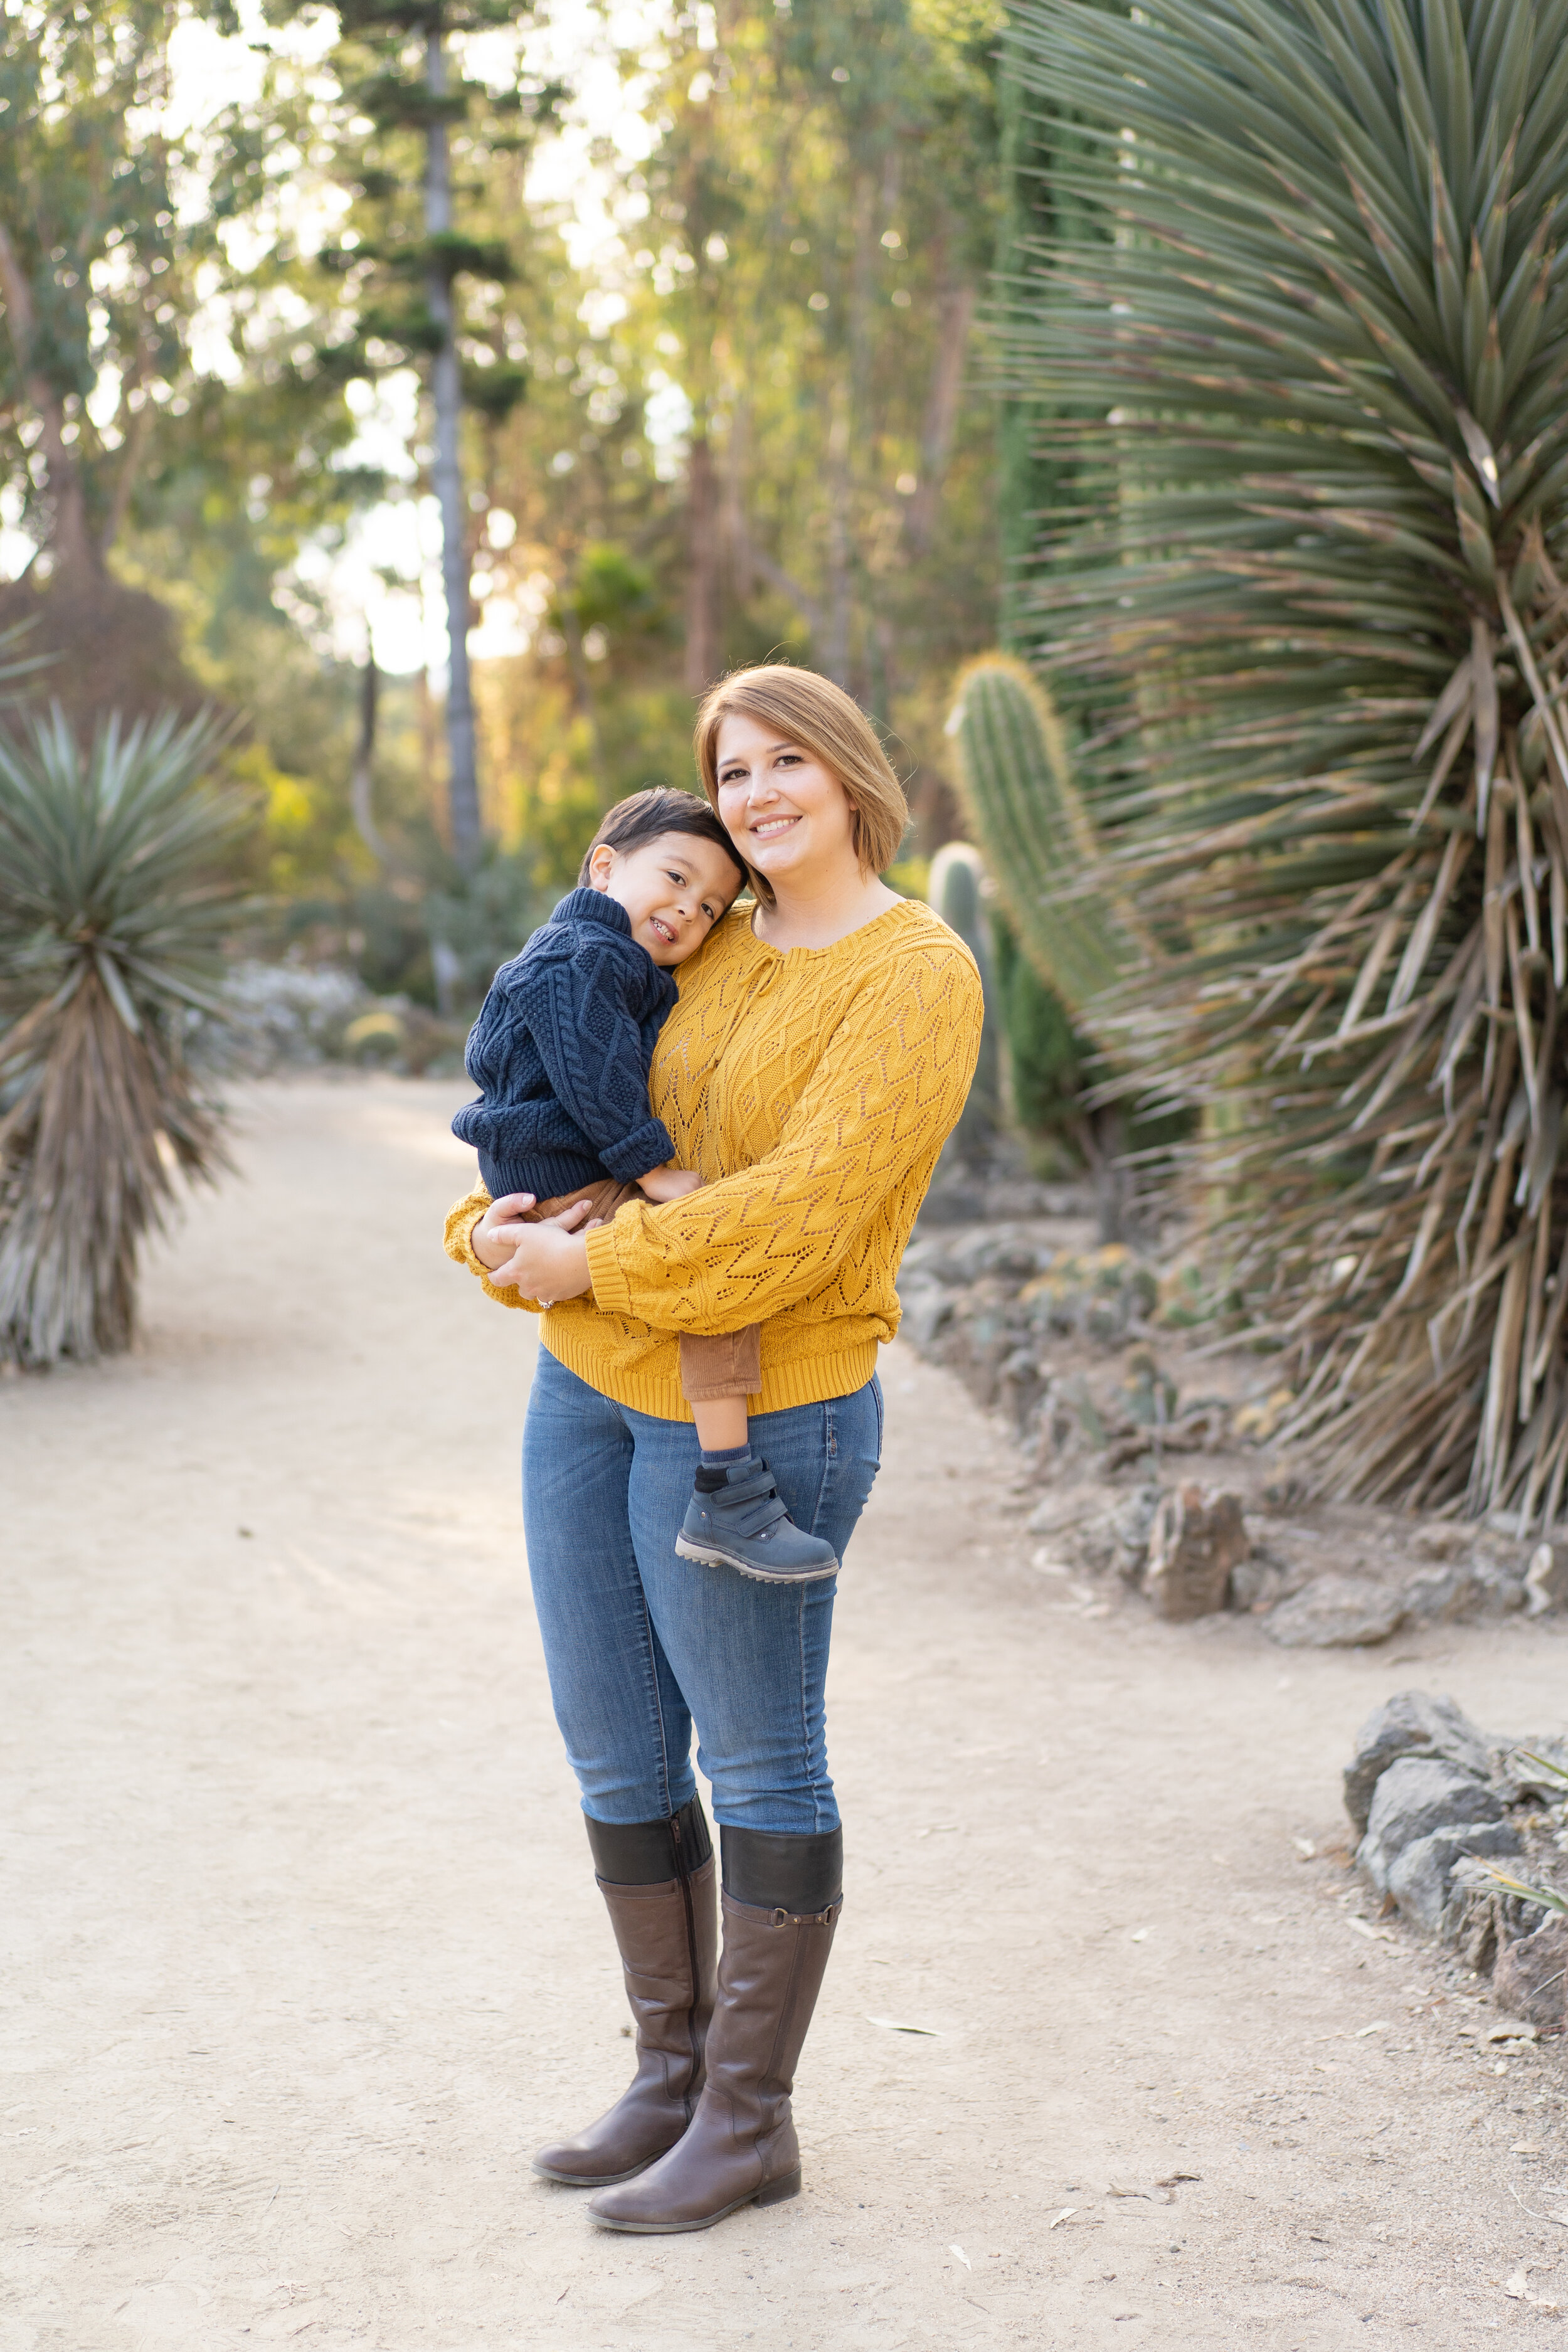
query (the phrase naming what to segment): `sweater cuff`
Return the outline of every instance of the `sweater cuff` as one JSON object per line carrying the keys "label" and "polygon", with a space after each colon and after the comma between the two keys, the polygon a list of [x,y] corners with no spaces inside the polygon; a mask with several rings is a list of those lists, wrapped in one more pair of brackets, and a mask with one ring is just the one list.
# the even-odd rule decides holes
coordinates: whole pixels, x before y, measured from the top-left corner
{"label": "sweater cuff", "polygon": [[477,1276],[486,1295],[501,1306],[536,1313],[542,1311],[537,1301],[522,1297],[516,1287],[499,1289],[490,1279],[489,1270],[478,1256],[472,1246],[472,1234],[490,1203],[483,1191],[468,1196],[448,1213],[445,1232],[446,1253]]}
{"label": "sweater cuff", "polygon": [[674,1159],[674,1145],[667,1129],[658,1119],[649,1119],[615,1145],[600,1152],[601,1162],[608,1173],[619,1182],[627,1183]]}
{"label": "sweater cuff", "polygon": [[588,1231],[584,1236],[590,1271],[592,1297],[601,1311],[630,1318],[632,1312],[630,1291],[619,1264],[615,1239],[615,1220]]}

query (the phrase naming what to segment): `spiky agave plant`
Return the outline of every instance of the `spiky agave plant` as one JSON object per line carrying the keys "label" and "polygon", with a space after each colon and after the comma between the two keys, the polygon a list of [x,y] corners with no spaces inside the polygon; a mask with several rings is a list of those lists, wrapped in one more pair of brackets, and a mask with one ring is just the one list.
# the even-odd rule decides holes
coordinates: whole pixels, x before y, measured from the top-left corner
{"label": "spiky agave plant", "polygon": [[175,1172],[210,1180],[223,1164],[218,1113],[198,1087],[182,1049],[189,1007],[224,1015],[216,992],[218,939],[234,911],[234,888],[216,874],[220,855],[246,820],[242,803],[205,789],[223,733],[212,719],[165,717],[125,730],[111,719],[84,752],[58,709],[19,737],[0,734],[0,1353],[34,1365],[123,1349],[133,1331],[138,1244],[173,1202]]}
{"label": "spiky agave plant", "polygon": [[1140,975],[1125,1012],[1145,1067],[1206,1106],[1201,1172],[1254,1314],[1295,1355],[1300,1381],[1294,1428],[1338,1493],[1555,1517],[1568,1480],[1568,1170],[1563,1150],[1568,935],[1568,0],[1147,0],[1122,15],[1058,0],[1018,0],[1011,66],[1032,89],[1099,121],[1098,147],[1072,188],[1114,233],[1044,251],[1004,331],[1008,383],[1054,405],[1084,494],[1033,583],[1037,647],[1063,688],[1100,717],[1085,761],[1110,856],[1170,950]]}

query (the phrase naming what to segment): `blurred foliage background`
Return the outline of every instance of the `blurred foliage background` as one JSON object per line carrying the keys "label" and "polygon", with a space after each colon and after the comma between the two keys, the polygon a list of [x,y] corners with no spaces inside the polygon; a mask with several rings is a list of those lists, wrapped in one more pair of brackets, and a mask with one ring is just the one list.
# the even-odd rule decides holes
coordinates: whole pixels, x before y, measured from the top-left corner
{"label": "blurred foliage background", "polygon": [[[888,731],[918,816],[903,887],[962,826],[942,727],[954,667],[995,638],[1000,569],[997,420],[968,362],[1001,218],[995,0],[810,0],[686,9],[489,5],[314,7],[47,0],[6,7],[0,71],[0,617],[50,659],[40,688],[85,734],[104,716],[213,705],[236,728],[226,768],[258,814],[236,877],[262,904],[241,944],[251,956],[349,966],[367,986],[461,1018],[567,880],[599,811],[646,782],[692,783],[688,741],[694,694],[726,667],[779,650],[840,678]],[[438,116],[450,151],[455,228],[440,242],[462,383],[461,457],[483,848],[477,868],[453,857],[432,439],[426,131]],[[444,34],[446,99],[422,88],[431,30]]]}
{"label": "blurred foliage background", "polygon": [[[209,717],[189,815],[226,913],[227,1003],[258,1034],[418,1068],[452,1066],[489,977],[549,909],[604,808],[645,783],[689,784],[693,701],[726,667],[780,653],[837,678],[884,729],[915,820],[890,881],[933,901],[974,950],[987,985],[982,1074],[938,1184],[966,1217],[1048,1174],[1092,1175],[1107,1240],[1152,1202],[1187,1213],[1223,1315],[1300,1383],[1284,1427],[1340,1492],[1554,1524],[1568,1500],[1568,556],[1567,0],[0,0],[0,661],[13,694],[0,887],[0,1241],[56,1199],[54,1109],[112,1034],[146,1136],[166,1079],[176,1120],[190,1025],[139,942],[164,935],[117,797],[127,730]],[[67,1267],[40,1307],[21,1258],[9,1328],[128,1329],[128,1275]],[[160,1198],[152,1166],[122,1219],[125,1266]]]}

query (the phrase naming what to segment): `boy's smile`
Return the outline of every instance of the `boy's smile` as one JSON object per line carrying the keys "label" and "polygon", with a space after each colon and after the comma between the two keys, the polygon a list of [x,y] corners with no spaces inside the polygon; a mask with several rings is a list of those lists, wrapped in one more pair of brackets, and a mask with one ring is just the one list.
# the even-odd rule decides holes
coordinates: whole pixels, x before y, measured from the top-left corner
{"label": "boy's smile", "polygon": [[658,966],[675,967],[694,952],[739,893],[742,880],[737,863],[727,851],[702,836],[671,832],[622,852],[602,843],[592,854],[589,885],[614,898],[626,911],[633,936]]}

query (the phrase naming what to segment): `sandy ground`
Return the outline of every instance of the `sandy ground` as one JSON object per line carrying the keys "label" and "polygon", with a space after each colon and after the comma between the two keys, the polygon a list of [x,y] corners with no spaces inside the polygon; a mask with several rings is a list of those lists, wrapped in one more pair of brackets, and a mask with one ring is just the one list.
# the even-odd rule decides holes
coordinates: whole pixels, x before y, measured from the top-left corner
{"label": "sandy ground", "polygon": [[1245,1621],[1165,1629],[1133,1609],[1095,1616],[1028,1566],[999,1439],[945,1376],[892,1351],[887,1465],[842,1581],[829,1722],[848,1836],[846,1916],[797,2093],[807,2193],[695,2238],[628,2242],[595,2233],[577,2197],[529,2176],[530,2147],[607,2103],[628,2064],[617,1972],[551,1717],[522,1561],[514,1465],[533,1340],[439,1255],[439,1216],[471,1163],[444,1131],[453,1088],[388,1081],[256,1088],[242,1103],[241,1180],[203,1201],[149,1271],[143,1343],[128,1361],[0,1386],[4,1891],[0,1893],[0,2344],[4,2352],[371,2347],[382,2352],[710,2352],[735,2347],[1373,2347],[1561,2326],[1543,2305],[1568,2298],[1568,2168],[1557,2051],[1503,2055],[1428,1948],[1376,1923],[1338,1860],[1337,1773],[1357,1723],[1392,1688],[1447,1687],[1489,1727],[1562,1728],[1568,1639],[1550,1627],[1432,1632],[1390,1653],[1283,1656]]}

